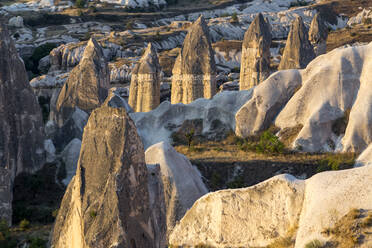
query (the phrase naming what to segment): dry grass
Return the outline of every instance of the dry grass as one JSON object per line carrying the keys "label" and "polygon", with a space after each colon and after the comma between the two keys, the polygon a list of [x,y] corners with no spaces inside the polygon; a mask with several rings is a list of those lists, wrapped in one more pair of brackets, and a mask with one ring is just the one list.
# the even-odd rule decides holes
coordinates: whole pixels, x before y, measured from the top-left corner
{"label": "dry grass", "polygon": [[357,42],[368,42],[372,41],[372,25],[359,25],[351,28],[347,28],[339,30],[334,31],[329,34],[327,41],[327,51],[330,51],[338,47],[340,47],[347,44],[351,44]]}
{"label": "dry grass", "polygon": [[295,244],[295,239],[298,227],[299,226],[296,226],[289,228],[285,237],[281,237],[277,239],[267,246],[266,248],[293,248]]}

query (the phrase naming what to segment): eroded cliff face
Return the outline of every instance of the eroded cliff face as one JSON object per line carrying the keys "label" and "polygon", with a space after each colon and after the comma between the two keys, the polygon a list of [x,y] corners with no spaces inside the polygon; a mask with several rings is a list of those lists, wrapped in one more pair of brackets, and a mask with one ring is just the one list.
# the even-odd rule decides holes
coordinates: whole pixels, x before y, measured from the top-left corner
{"label": "eroded cliff face", "polygon": [[270,57],[271,33],[270,24],[267,22],[265,20],[261,13],[257,15],[245,34],[243,43],[242,48],[242,54],[240,74],[240,90],[246,90],[251,88],[257,85],[261,82],[265,80],[270,74]]}
{"label": "eroded cliff face", "polygon": [[54,118],[59,127],[60,127],[69,119],[76,108],[78,108],[88,113],[101,105],[107,97],[107,90],[109,87],[109,70],[103,54],[102,48],[99,45],[94,39],[91,39],[86,47],[82,58],[80,62],[71,72],[58,97],[56,104],[56,113]]}
{"label": "eroded cliff face", "polygon": [[322,54],[325,54],[327,50],[327,46],[326,43],[328,35],[328,29],[321,17],[319,13],[317,13],[314,17],[311,23],[309,31],[309,39],[314,48],[314,52],[316,56],[318,56]]}
{"label": "eroded cliff face", "polygon": [[33,172],[39,169],[43,164],[45,160],[44,141],[44,127],[40,107],[30,86],[23,61],[19,57],[13,41],[10,37],[7,28],[4,24],[0,23],[0,123],[0,219],[4,218],[10,222],[12,213],[11,205],[12,199],[12,189],[13,181],[16,175],[22,172]]}
{"label": "eroded cliff face", "polygon": [[294,69],[302,69],[306,67],[315,57],[314,51],[313,47],[310,42],[309,39],[308,31],[303,22],[302,18],[299,15],[293,22],[291,26],[290,32],[288,36],[286,44],[281,61],[278,68],[279,70]]}
{"label": "eroded cliff face", "polygon": [[132,72],[129,100],[129,104],[135,112],[147,112],[152,110],[157,107],[160,103],[160,74],[161,70],[157,54],[154,48],[150,42],[146,49],[144,54],[137,65],[135,67]]}
{"label": "eroded cliff face", "polygon": [[216,67],[214,59],[214,52],[211,45],[208,26],[202,16],[195,21],[187,35],[180,53],[177,58],[173,70],[171,100],[172,104],[179,103],[187,104],[199,98],[212,98],[216,92]]}
{"label": "eroded cliff face", "polygon": [[143,146],[133,122],[128,116],[125,109],[103,106],[93,111],[85,128],[77,171],[75,176],[70,183],[63,199],[56,221],[52,235],[51,245],[56,248],[65,247],[97,248],[116,247],[159,247],[154,240],[159,234],[151,219],[148,185],[148,177]]}

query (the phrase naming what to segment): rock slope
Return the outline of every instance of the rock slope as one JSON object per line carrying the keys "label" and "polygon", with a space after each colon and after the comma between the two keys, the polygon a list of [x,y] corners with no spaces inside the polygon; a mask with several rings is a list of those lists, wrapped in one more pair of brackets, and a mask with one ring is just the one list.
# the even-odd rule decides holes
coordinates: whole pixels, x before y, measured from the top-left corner
{"label": "rock slope", "polygon": [[279,70],[292,69],[302,69],[306,67],[309,62],[315,58],[313,47],[309,40],[308,31],[303,22],[302,18],[299,16],[293,21],[288,37],[286,44],[281,61],[278,68]]}
{"label": "rock slope", "polygon": [[293,147],[307,151],[351,151],[362,152],[372,140],[371,123],[371,115],[372,97],[369,90],[369,84],[372,70],[372,42],[368,45],[336,49],[324,55],[317,58],[309,64],[305,70],[294,70],[280,71],[276,73],[254,89],[253,97],[239,110],[236,116],[236,130],[238,135],[245,137],[264,129],[273,124],[281,129],[278,135],[281,136],[285,130],[294,130],[297,126],[300,130],[292,134],[294,138]]}
{"label": "rock slope", "polygon": [[184,41],[184,43],[180,53],[177,58],[173,70],[171,100],[172,104],[179,103],[183,103],[187,104],[199,98],[212,98],[216,91],[216,67],[214,59],[214,53],[211,44],[208,27],[202,15],[193,24],[188,33]]}
{"label": "rock slope", "polygon": [[160,165],[160,176],[159,180],[163,186],[163,193],[158,196],[158,198],[162,196],[165,203],[167,230],[167,234],[169,235],[178,221],[182,218],[188,209],[191,208],[195,201],[208,192],[206,187],[203,182],[199,172],[190,162],[185,156],[175,151],[174,148],[165,142],[161,142],[150,147],[145,151],[146,164],[151,165],[157,164]]}
{"label": "rock slope", "polygon": [[10,37],[7,28],[4,24],[0,23],[0,123],[0,219],[4,218],[8,221],[11,221],[12,210],[11,209],[13,181],[16,175],[22,172],[33,172],[41,168],[45,160],[43,122],[40,107],[30,86],[24,64],[21,58],[19,57],[13,41]]}
{"label": "rock slope", "polygon": [[309,34],[309,39],[314,48],[314,52],[316,56],[326,53],[327,49],[326,43],[328,35],[328,27],[326,26],[319,13],[317,13],[314,17],[310,25]]}
{"label": "rock slope", "polygon": [[158,59],[157,54],[154,48],[150,42],[139,62],[132,71],[132,75],[131,79],[129,100],[128,102],[135,112],[147,112],[157,107],[160,103],[160,76],[161,70]]}
{"label": "rock slope", "polygon": [[51,243],[53,248],[70,247],[78,247],[82,248],[89,247],[95,248],[118,247],[157,247],[154,241],[158,233],[152,224],[149,201],[148,178],[143,147],[140,139],[136,131],[136,127],[123,108],[112,108],[104,106],[93,111],[85,128],[76,175],[69,184],[61,204],[52,235]]}
{"label": "rock slope", "polygon": [[244,36],[244,39],[242,47],[241,68],[240,71],[240,90],[246,90],[251,88],[257,85],[268,77],[270,73],[270,55],[271,35],[271,31],[270,24],[266,22],[262,14],[260,12],[255,18],[253,22],[252,22]]}

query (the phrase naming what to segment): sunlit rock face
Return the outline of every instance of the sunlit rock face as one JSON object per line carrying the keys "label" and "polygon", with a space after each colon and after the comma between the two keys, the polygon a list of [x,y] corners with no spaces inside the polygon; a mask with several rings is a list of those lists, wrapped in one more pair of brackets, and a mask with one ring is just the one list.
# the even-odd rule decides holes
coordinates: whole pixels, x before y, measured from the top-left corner
{"label": "sunlit rock face", "polygon": [[216,67],[214,57],[214,53],[211,44],[208,27],[203,17],[201,16],[193,24],[184,41],[184,44],[181,51],[176,60],[173,70],[172,83],[171,102],[172,104],[179,103],[187,104],[199,98],[212,98],[216,91]]}
{"label": "sunlit rock face", "polygon": [[5,25],[0,22],[0,125],[0,219],[5,219],[10,222],[12,213],[11,205],[12,199],[12,189],[13,181],[16,175],[22,172],[33,172],[41,168],[45,160],[44,141],[44,126],[40,107],[30,86],[24,64],[18,54],[14,44]]}
{"label": "sunlit rock face", "polygon": [[54,248],[68,247],[95,248],[118,247],[160,247],[155,241],[159,233],[151,218],[149,193],[148,188],[148,174],[145,162],[144,149],[133,122],[127,114],[124,108],[112,108],[105,105],[93,111],[85,128],[79,160],[75,177],[71,181],[67,189],[61,204],[52,235],[51,243]]}
{"label": "sunlit rock face", "polygon": [[146,49],[144,54],[132,72],[129,100],[129,104],[135,112],[147,112],[157,107],[160,103],[160,74],[161,70],[158,59],[157,54],[154,48],[150,42]]}
{"label": "sunlit rock face", "polygon": [[253,21],[245,34],[243,43],[242,48],[242,54],[240,74],[240,90],[246,90],[251,88],[257,85],[268,77],[270,73],[270,57],[271,33],[270,24],[266,22],[262,14],[258,14]]}
{"label": "sunlit rock face", "polygon": [[310,61],[315,58],[314,50],[309,40],[308,31],[303,22],[302,18],[299,16],[293,21],[283,54],[282,59],[280,63],[278,68],[279,70],[292,69],[302,69],[306,67]]}

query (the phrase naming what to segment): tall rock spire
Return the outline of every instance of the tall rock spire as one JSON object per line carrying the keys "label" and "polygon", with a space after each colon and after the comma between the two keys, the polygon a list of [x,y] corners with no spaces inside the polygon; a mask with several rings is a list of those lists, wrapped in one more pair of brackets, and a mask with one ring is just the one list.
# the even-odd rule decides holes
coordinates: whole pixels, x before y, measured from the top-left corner
{"label": "tall rock spire", "polygon": [[327,49],[326,45],[326,41],[328,36],[328,31],[327,27],[321,17],[319,13],[317,13],[314,17],[311,23],[309,33],[309,39],[314,48],[315,55],[318,56],[326,53],[326,49]]}
{"label": "tall rock spire", "polygon": [[281,61],[279,65],[279,70],[293,69],[302,69],[306,67],[310,61],[314,59],[315,57],[313,46],[311,44],[308,37],[308,31],[303,22],[302,18],[299,16],[292,22],[291,27]]}
{"label": "tall rock spire", "polygon": [[171,100],[172,104],[179,103],[181,102],[187,104],[199,98],[212,98],[216,91],[216,67],[214,59],[214,52],[211,45],[209,34],[209,29],[202,15],[193,24],[186,37],[182,48],[176,60],[173,70]]}
{"label": "tall rock spire", "polygon": [[91,38],[89,41],[79,64],[71,71],[69,76],[59,95],[56,106],[57,116],[56,122],[60,127],[68,119],[73,112],[75,107],[76,107],[88,113],[101,105],[107,96],[107,90],[109,87],[109,70],[103,54],[102,49],[95,39]]}
{"label": "tall rock spire", "polygon": [[270,74],[270,47],[272,38],[270,24],[267,22],[265,20],[261,13],[259,13],[254,20],[250,25],[244,36],[244,39],[242,47],[242,54],[240,74],[240,90],[246,90],[251,88],[257,85],[261,82],[265,80]]}
{"label": "tall rock spire", "polygon": [[139,62],[135,67],[132,72],[129,100],[129,104],[135,112],[147,112],[157,107],[160,103],[160,74],[161,70],[157,54],[155,49],[150,42]]}
{"label": "tall rock spire", "polygon": [[18,54],[13,41],[10,37],[6,26],[0,22],[0,219],[5,219],[10,222],[12,214],[12,189],[13,181],[16,175],[22,172],[33,172],[41,168],[45,160],[44,143],[44,129],[41,111],[40,107],[30,86],[24,64]]}

